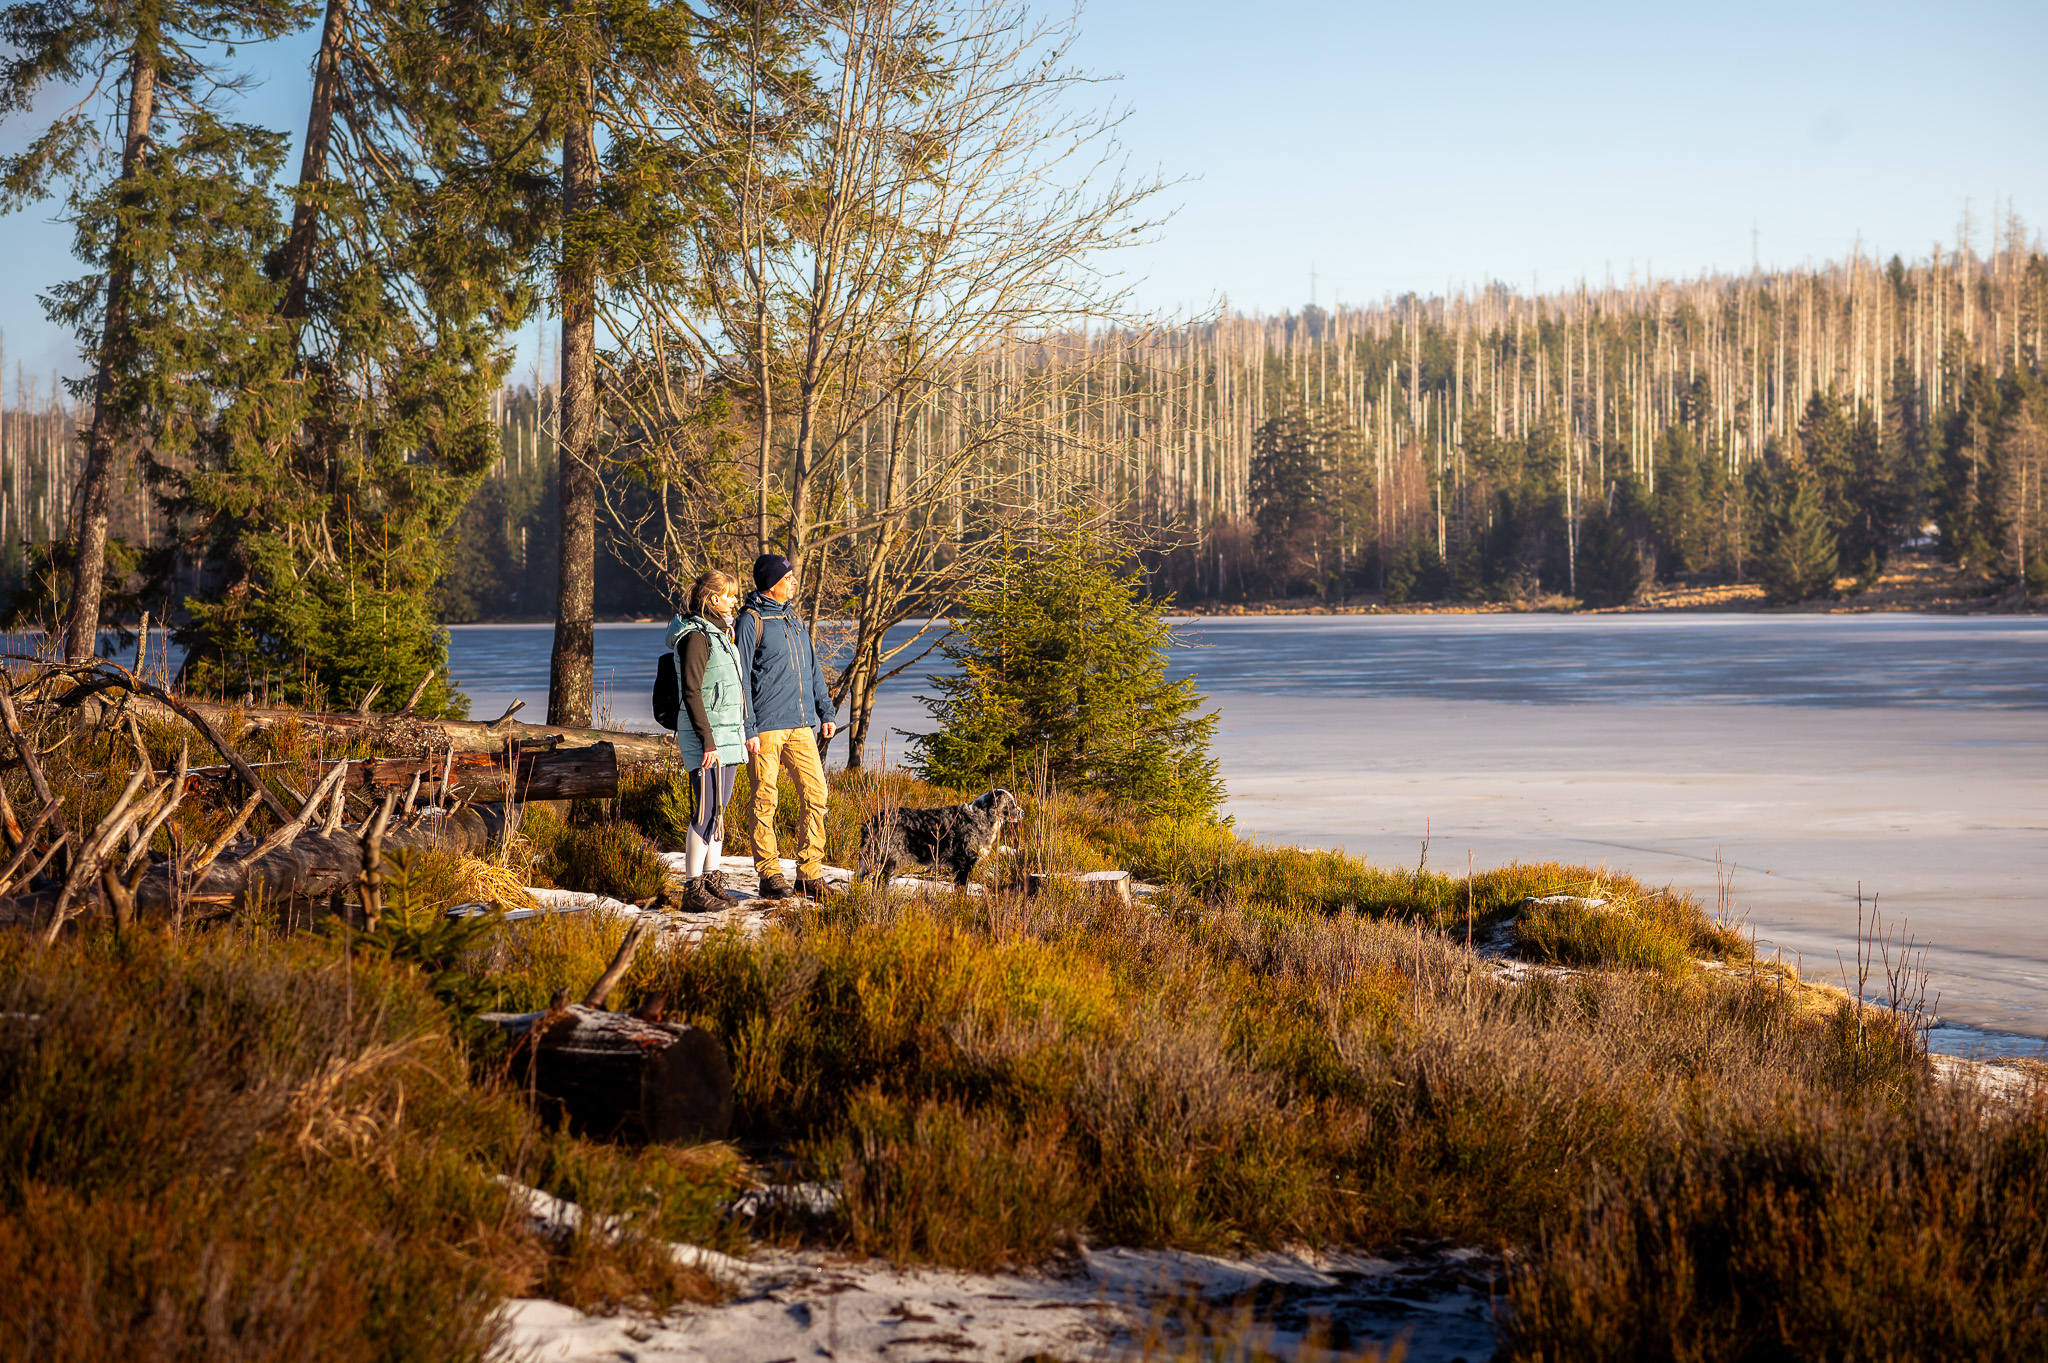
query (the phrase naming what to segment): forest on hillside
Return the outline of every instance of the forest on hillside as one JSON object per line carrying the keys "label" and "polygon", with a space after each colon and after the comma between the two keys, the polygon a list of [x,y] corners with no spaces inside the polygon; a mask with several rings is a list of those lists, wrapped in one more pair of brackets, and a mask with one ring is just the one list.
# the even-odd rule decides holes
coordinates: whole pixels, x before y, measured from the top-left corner
{"label": "forest on hillside", "polygon": [[[927,409],[910,437],[921,458],[948,458],[1003,391],[1007,366],[1061,374],[1041,430],[1062,433],[1082,478],[1144,528],[1142,553],[1155,590],[1188,602],[1298,596],[1500,600],[1555,594],[1611,605],[1654,582],[1693,577],[1767,582],[1788,599],[1826,594],[1838,576],[1869,581],[1899,546],[1929,542],[1950,561],[2001,579],[2048,588],[2048,530],[2040,479],[2048,443],[2048,400],[2039,377],[2048,265],[2016,219],[2004,222],[1989,256],[1938,249],[1922,262],[1851,260],[1806,271],[1719,276],[1525,297],[1501,285],[1475,294],[1216,320],[1140,333],[1063,338],[1020,353],[993,352]],[[520,545],[548,544],[547,497],[533,478],[531,392],[508,422],[508,456],[463,515],[444,598],[450,621],[491,618],[497,584],[516,577]],[[857,434],[847,475],[858,497],[875,452]],[[994,460],[962,478],[963,526],[972,476],[1014,477],[1017,467]],[[619,613],[634,611],[625,564],[613,564]]]}
{"label": "forest on hillside", "polygon": [[[889,641],[891,626],[946,610],[1071,513],[1112,528],[1153,591],[1188,603],[1268,598],[1626,602],[1653,581],[1702,576],[1763,583],[1774,600],[1807,600],[1870,581],[1900,545],[1929,543],[2000,591],[2048,588],[2041,473],[2048,408],[2040,380],[2048,262],[2016,214],[1971,222],[1925,256],[1523,292],[1504,286],[1263,316],[1147,317],[1122,287],[1117,252],[1164,229],[1160,179],[1133,176],[1070,51],[1074,26],[992,0],[576,5],[171,0],[139,10],[17,4],[0,12],[0,111],[29,136],[0,166],[0,209],[56,200],[76,230],[82,275],[50,284],[47,309],[78,334],[85,373],[63,387],[19,374],[0,418],[0,577],[13,627],[43,625],[76,658],[149,615],[184,645],[186,687],[333,705],[381,692],[448,705],[445,624],[494,618],[553,619],[550,722],[589,721],[594,620],[663,614],[697,572],[775,548],[797,561],[808,615],[838,622],[848,662],[834,683],[859,729],[881,681],[919,656]],[[246,121],[229,44],[319,35],[302,139]],[[511,343],[542,317],[549,355],[515,379]],[[44,93],[89,86],[83,102],[53,115]]]}

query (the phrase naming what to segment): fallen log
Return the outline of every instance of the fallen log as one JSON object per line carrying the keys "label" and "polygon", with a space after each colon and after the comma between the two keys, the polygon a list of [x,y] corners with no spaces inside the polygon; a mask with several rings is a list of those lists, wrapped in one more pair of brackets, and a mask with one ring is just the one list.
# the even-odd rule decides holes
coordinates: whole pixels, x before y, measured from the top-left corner
{"label": "fallen log", "polygon": [[[614,750],[614,761],[638,763],[668,761],[677,753],[672,735],[528,724],[503,717],[496,721],[436,720],[404,715],[320,713],[286,708],[234,707],[188,700],[184,704],[233,736],[294,722],[310,737],[374,743],[396,753],[424,755],[447,752],[503,755],[508,740],[518,743],[523,756],[529,751],[538,752],[550,745],[576,749],[608,743]],[[136,697],[135,708],[148,717],[154,703],[150,698]],[[171,718],[167,709],[158,717]]]}
{"label": "fallen log", "polygon": [[572,1004],[558,1009],[524,1014],[485,1013],[478,1019],[516,1038],[512,1072],[533,1092],[543,1116],[587,1137],[642,1143],[678,1143],[724,1139],[730,1132],[733,1108],[733,1078],[724,1048],[704,1029]]}
{"label": "fallen log", "polygon": [[[424,755],[449,751],[502,754],[510,741],[524,748],[611,743],[617,759],[633,763],[665,761],[675,756],[675,740],[667,734],[528,724],[511,719],[524,702],[517,702],[495,721],[428,719],[401,710],[391,714],[314,712],[287,707],[234,706],[179,697],[139,678],[117,664],[99,663],[51,669],[34,685],[40,699],[68,709],[94,702],[164,722],[183,721],[199,729],[254,788],[256,783],[248,765],[229,745],[245,733],[291,723],[308,737],[368,742],[397,753]],[[118,702],[98,700],[110,692],[122,694]]]}
{"label": "fallen log", "polygon": [[[223,917],[259,904],[280,912],[292,923],[309,921],[325,910],[355,916],[347,904],[365,870],[365,835],[343,827],[332,831],[309,829],[279,845],[242,836],[232,842],[188,884],[174,883],[175,866],[168,858],[154,863],[134,888],[132,912],[138,920]],[[491,826],[483,813],[464,807],[451,811],[423,810],[388,827],[381,838],[385,856],[402,849],[439,849],[469,856],[485,849]],[[48,888],[0,900],[0,924],[48,929],[56,915],[62,890]],[[75,893],[68,910],[80,915],[105,911],[101,887]]]}
{"label": "fallen log", "polygon": [[[517,781],[503,755],[474,752],[437,753],[351,761],[345,789],[377,800],[389,792],[406,792],[418,778],[417,798],[435,803],[459,801],[470,803],[616,797],[618,790],[618,762],[615,744],[604,742],[584,747],[519,750]],[[326,768],[334,764],[316,763],[316,768]]]}
{"label": "fallen log", "polygon": [[1093,892],[1111,899],[1128,908],[1132,906],[1133,898],[1130,873],[1126,869],[1094,872],[1066,872],[1036,873],[1029,875],[1027,882],[1027,897],[1036,897],[1050,884],[1067,884],[1075,886],[1079,894]]}

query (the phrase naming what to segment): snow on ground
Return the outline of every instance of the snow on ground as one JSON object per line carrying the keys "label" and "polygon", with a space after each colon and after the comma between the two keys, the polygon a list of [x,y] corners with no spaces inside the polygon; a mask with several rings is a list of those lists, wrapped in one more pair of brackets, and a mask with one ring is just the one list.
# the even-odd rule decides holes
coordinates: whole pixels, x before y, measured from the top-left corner
{"label": "snow on ground", "polygon": [[[1146,1344],[1184,1339],[1192,1321],[1241,1330],[1243,1338],[1284,1359],[1352,1356],[1400,1342],[1412,1363],[1476,1362],[1493,1354],[1492,1301],[1501,1263],[1475,1250],[1458,1250],[1396,1261],[1358,1255],[1299,1253],[1234,1258],[1129,1249],[1089,1250],[1058,1271],[990,1274],[897,1266],[814,1251],[764,1250],[745,1260],[679,1245],[675,1253],[727,1283],[733,1296],[715,1307],[683,1307],[659,1317],[630,1313],[595,1317],[551,1301],[531,1299],[507,1303],[499,1358],[554,1363],[896,1363],[905,1360],[1113,1359],[1146,1352]],[[573,1224],[577,1209],[535,1190],[526,1190],[535,1220],[546,1228]]]}
{"label": "snow on ground", "polygon": [[[701,942],[707,934],[734,927],[748,937],[760,937],[779,916],[795,911],[807,901],[794,897],[779,900],[760,898],[758,878],[751,857],[725,856],[718,863],[732,892],[730,908],[704,913],[682,913],[647,910],[601,894],[551,888],[529,887],[524,891],[534,903],[532,908],[510,910],[504,921],[517,922],[555,914],[595,912],[650,918],[669,941],[689,945]],[[903,875],[890,879],[890,892],[907,895],[956,893],[953,880]],[[821,877],[830,891],[847,891],[853,878],[851,870],[826,864]],[[657,854],[674,882],[681,883],[685,865],[684,853],[666,852]],[[1157,892],[1158,886],[1133,881],[1133,894],[1143,899]],[[486,912],[484,904],[464,904],[449,911],[457,915]],[[795,882],[795,862],[784,858],[779,864],[785,879]],[[963,891],[973,897],[986,893],[980,884],[969,884]]]}

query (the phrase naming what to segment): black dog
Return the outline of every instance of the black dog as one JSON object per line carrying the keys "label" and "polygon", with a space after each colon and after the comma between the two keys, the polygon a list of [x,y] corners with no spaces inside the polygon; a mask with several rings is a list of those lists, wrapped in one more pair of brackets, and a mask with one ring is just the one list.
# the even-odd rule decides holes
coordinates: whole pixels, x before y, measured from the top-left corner
{"label": "black dog", "polygon": [[996,846],[1003,825],[1022,821],[1023,807],[1008,790],[997,788],[968,803],[937,808],[883,810],[863,822],[857,874],[865,878],[878,873],[885,884],[901,865],[918,865],[952,871],[959,886],[966,887],[978,862]]}

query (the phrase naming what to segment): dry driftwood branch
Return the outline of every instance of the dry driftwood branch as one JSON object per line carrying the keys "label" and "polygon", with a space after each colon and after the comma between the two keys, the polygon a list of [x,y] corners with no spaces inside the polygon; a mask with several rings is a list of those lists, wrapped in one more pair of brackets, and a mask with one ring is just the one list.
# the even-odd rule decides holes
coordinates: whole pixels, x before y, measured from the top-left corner
{"label": "dry driftwood branch", "polygon": [[376,930],[382,912],[382,863],[384,838],[397,798],[394,792],[388,795],[369,823],[367,836],[364,840],[363,869],[361,877],[361,901],[366,929]]}
{"label": "dry driftwood branch", "polygon": [[211,843],[206,846],[192,865],[184,869],[184,874],[189,883],[198,883],[226,847],[240,834],[262,799],[260,793],[252,793],[225,830]]}
{"label": "dry driftwood branch", "polygon": [[586,1007],[602,1008],[608,995],[626,973],[648,929],[648,919],[638,918],[629,928],[613,959],[585,996],[583,1001]]}
{"label": "dry driftwood branch", "polygon": [[425,674],[396,713],[399,717],[410,716],[437,673],[437,669],[429,668]]}
{"label": "dry driftwood branch", "polygon": [[182,803],[186,792],[186,779],[189,773],[189,746],[181,748],[178,764],[171,779],[171,796],[150,819],[147,824],[135,826],[134,843],[128,859],[120,869],[124,876],[133,871],[137,863],[146,858],[150,844],[155,835]]}
{"label": "dry driftwood branch", "polygon": [[[134,695],[145,697],[194,726],[222,756],[253,792],[258,793],[280,822],[290,821],[291,813],[281,800],[264,785],[248,761],[227,742],[209,717],[209,711],[227,714],[226,708],[185,702],[162,688],[141,680],[116,663],[101,662],[82,667],[55,669],[57,673],[68,675],[78,684],[55,701],[61,707],[72,707],[106,690],[122,688]],[[11,714],[12,704],[0,703]],[[10,736],[17,727],[10,721]]]}
{"label": "dry driftwood branch", "polygon": [[328,772],[306,799],[298,812],[261,842],[250,856],[258,859],[268,852],[291,843],[308,825],[312,816],[322,801],[336,789],[346,777],[348,769],[347,764],[340,764]]}
{"label": "dry driftwood branch", "polygon": [[68,834],[68,827],[60,807],[51,792],[36,755],[35,746],[27,737],[22,728],[14,705],[11,691],[4,685],[0,685],[0,718],[30,780],[31,785],[43,807],[54,810],[54,825],[60,834]]}
{"label": "dry driftwood branch", "polygon": [[[183,905],[217,918],[259,901],[288,911],[297,918],[330,909],[339,895],[353,899],[365,866],[368,838],[345,829],[330,836],[315,830],[301,832],[291,843],[260,851],[244,837],[207,863],[204,854],[190,867],[180,869],[167,861],[148,864],[135,887],[133,912],[137,920],[173,918]],[[446,812],[426,811],[397,821],[383,834],[381,851],[419,847],[472,855],[486,846],[490,827],[479,812],[467,808]],[[0,924],[34,928],[60,934],[64,923],[88,911],[111,908],[96,873],[82,876],[60,921],[56,913],[59,892],[46,890],[0,899]],[[93,864],[80,856],[79,865]],[[146,812],[139,806],[130,815]]]}
{"label": "dry driftwood branch", "polygon": [[162,790],[153,790],[147,799],[138,801],[135,797],[149,778],[145,772],[138,770],[133,773],[113,806],[91,833],[72,861],[68,873],[50,914],[45,940],[54,943],[64,925],[73,915],[72,907],[79,890],[98,876],[105,855],[127,826],[153,809],[155,798]]}

